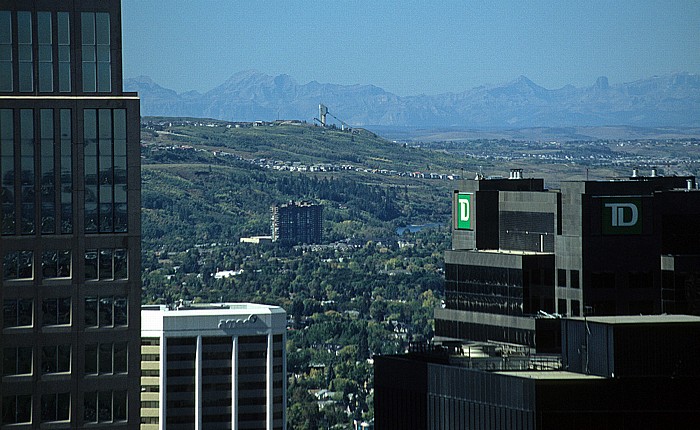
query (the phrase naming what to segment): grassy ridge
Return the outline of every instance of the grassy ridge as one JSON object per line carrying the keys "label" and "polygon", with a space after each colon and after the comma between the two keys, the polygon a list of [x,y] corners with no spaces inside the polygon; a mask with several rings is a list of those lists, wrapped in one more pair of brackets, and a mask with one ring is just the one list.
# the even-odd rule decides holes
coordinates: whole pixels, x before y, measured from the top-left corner
{"label": "grassy ridge", "polygon": [[[379,138],[365,130],[355,134],[305,125],[291,125],[239,128],[176,125],[156,131],[147,129],[142,132],[143,158],[143,234],[145,246],[169,246],[179,250],[191,245],[193,238],[197,243],[237,241],[242,236],[269,234],[270,206],[290,200],[311,199],[324,203],[325,235],[329,240],[342,239],[348,234],[348,224],[353,226],[352,236],[363,238],[392,235],[396,225],[430,222],[446,222],[449,218],[449,194],[452,183],[446,180],[413,178],[404,176],[382,174],[363,169],[384,169],[399,172],[429,171],[445,173],[459,171],[454,159],[443,153],[405,147]],[[266,169],[248,161],[262,159],[286,163],[352,165],[363,171],[350,170],[321,172],[295,172]]]}

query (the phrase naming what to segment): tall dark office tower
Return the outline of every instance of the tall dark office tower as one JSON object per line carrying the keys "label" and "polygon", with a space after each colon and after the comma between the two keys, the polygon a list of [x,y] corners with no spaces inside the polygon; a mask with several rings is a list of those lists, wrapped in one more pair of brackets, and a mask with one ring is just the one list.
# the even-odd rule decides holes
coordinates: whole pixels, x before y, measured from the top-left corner
{"label": "tall dark office tower", "polygon": [[696,222],[700,212],[700,196],[694,177],[658,176],[654,171],[651,176],[641,176],[636,172],[626,180],[582,181],[563,182],[560,190],[547,190],[542,179],[525,179],[515,170],[509,179],[477,180],[463,181],[453,195],[453,212],[452,249],[445,252],[445,307],[435,310],[437,340],[490,340],[542,347],[542,332],[538,329],[539,342],[534,338],[537,315],[592,316],[671,314],[700,314],[700,225]]}
{"label": "tall dark office tower", "polygon": [[2,378],[0,385],[1,424],[21,428],[137,428],[139,420],[140,292],[140,191],[139,102],[136,94],[122,91],[121,26],[121,6],[118,0],[79,0],[45,1],[3,0],[0,4],[0,260],[3,266],[0,293],[3,309],[0,331]]}

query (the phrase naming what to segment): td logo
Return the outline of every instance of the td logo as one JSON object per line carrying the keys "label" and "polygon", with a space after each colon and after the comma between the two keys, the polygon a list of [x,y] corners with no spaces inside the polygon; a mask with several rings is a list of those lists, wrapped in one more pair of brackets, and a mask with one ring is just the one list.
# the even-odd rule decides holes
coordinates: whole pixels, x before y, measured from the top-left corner
{"label": "td logo", "polygon": [[603,209],[603,220],[602,229],[604,234],[642,234],[641,210],[642,206],[640,198],[608,198],[604,200]]}
{"label": "td logo", "polygon": [[459,193],[457,196],[456,219],[457,217],[457,229],[461,229],[472,230],[472,222],[473,210],[471,202],[472,194],[465,194]]}

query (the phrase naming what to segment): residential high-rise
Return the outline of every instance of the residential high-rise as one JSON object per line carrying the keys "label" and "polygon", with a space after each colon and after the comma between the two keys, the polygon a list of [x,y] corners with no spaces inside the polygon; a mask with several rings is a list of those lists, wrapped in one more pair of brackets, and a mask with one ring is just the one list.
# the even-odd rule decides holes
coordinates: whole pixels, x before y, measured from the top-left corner
{"label": "residential high-rise", "polygon": [[298,202],[292,202],[272,207],[272,239],[283,243],[292,244],[304,243],[311,244],[320,242],[322,238],[323,206],[306,201]]}
{"label": "residential high-rise", "polygon": [[145,306],[142,311],[142,350],[141,429],[241,429],[285,430],[286,426],[286,362],[285,349],[286,313],[280,307],[245,303],[221,303],[217,304],[181,304],[177,307],[159,306]]}
{"label": "residential high-rise", "polygon": [[140,291],[140,176],[139,101],[136,94],[122,92],[121,7],[119,0],[88,0],[36,1],[10,0],[0,3],[0,183],[2,200],[0,210],[0,260],[3,266],[0,293],[3,309],[0,331],[2,374],[0,402],[3,424],[19,428],[135,428],[139,421]]}

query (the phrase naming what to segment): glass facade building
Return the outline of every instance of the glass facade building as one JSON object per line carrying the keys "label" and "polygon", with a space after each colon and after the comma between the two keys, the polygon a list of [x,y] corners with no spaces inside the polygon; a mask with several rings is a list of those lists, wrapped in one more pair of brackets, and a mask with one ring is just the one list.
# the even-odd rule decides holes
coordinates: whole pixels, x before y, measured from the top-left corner
{"label": "glass facade building", "polygon": [[2,265],[0,293],[4,313],[0,323],[0,361],[2,368],[0,387],[1,424],[21,428],[133,428],[139,421],[139,361],[129,359],[140,355],[140,192],[139,101],[136,94],[122,92],[121,35],[121,3],[117,0],[16,1],[0,3],[0,261]]}

